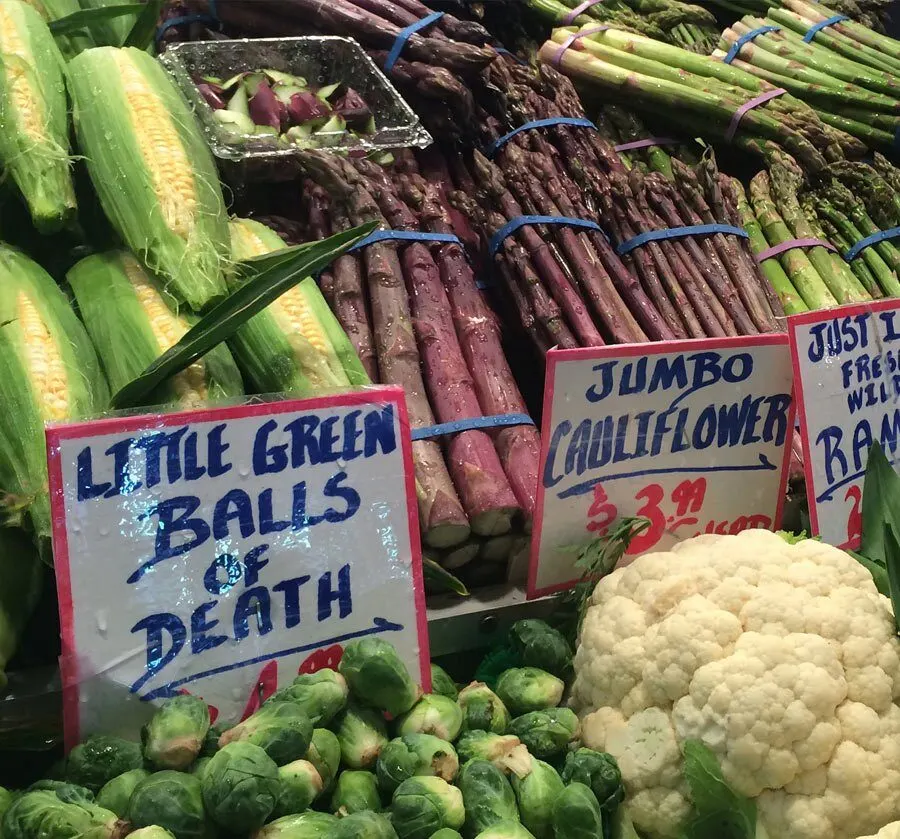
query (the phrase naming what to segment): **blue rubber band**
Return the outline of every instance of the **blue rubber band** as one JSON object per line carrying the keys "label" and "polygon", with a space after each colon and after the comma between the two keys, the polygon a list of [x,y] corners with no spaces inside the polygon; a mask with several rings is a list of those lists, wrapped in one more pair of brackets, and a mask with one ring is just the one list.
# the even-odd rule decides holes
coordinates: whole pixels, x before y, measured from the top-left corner
{"label": "blue rubber band", "polygon": [[585,118],[565,117],[551,117],[527,122],[499,138],[488,147],[485,153],[489,158],[494,156],[498,150],[517,134],[529,130],[558,125],[566,125],[587,127],[597,130],[596,125],[590,120]]}
{"label": "blue rubber band", "polygon": [[803,42],[810,43],[818,32],[824,28],[849,19],[847,16],[841,15],[835,15],[827,19],[816,23],[811,26],[803,37]]}
{"label": "blue rubber band", "polygon": [[724,233],[736,235],[745,238],[749,238],[747,231],[735,226],[715,223],[711,224],[692,225],[644,232],[622,243],[616,248],[617,253],[621,256],[648,242],[683,237],[716,233]]}
{"label": "blue rubber band", "polygon": [[[900,125],[898,125],[893,137],[892,146],[895,151],[900,151]],[[874,155],[873,158],[874,161]]]}
{"label": "blue rubber band", "polygon": [[869,236],[865,237],[854,244],[843,256],[845,261],[850,262],[858,256],[865,248],[883,241],[900,237],[900,227],[885,229]]}
{"label": "blue rubber band", "polygon": [[389,52],[385,62],[384,69],[387,72],[391,70],[398,59],[409,38],[420,30],[429,26],[445,16],[443,12],[433,12],[433,13],[411,24],[400,31],[397,36]]}
{"label": "blue rubber band", "polygon": [[499,250],[504,240],[524,226],[539,224],[564,225],[586,228],[596,230],[602,233],[603,231],[599,224],[591,220],[558,216],[526,215],[512,219],[501,227],[491,238],[489,244],[489,251],[491,256],[495,256]]}
{"label": "blue rubber band", "polygon": [[511,58],[519,64],[522,65],[527,65],[527,62],[522,59],[509,50],[503,47],[492,46],[492,49],[499,54],[507,56]]}
{"label": "blue rubber band", "polygon": [[359,250],[380,241],[442,242],[462,245],[461,240],[455,234],[392,230],[377,230],[370,234],[350,248],[348,252]]}
{"label": "blue rubber band", "polygon": [[158,27],[155,38],[157,43],[161,40],[165,32],[172,28],[193,23],[202,23],[212,25],[218,28],[221,26],[221,22],[217,17],[205,14],[191,15],[176,17],[166,21]]}
{"label": "blue rubber band", "polygon": [[723,60],[727,64],[731,64],[733,60],[737,57],[744,45],[750,42],[760,35],[774,31],[780,31],[782,27],[771,25],[765,25],[752,30],[739,37],[731,46]]}
{"label": "blue rubber band", "polygon": [[518,413],[506,414],[457,420],[416,429],[412,429],[411,436],[413,441],[428,439],[469,430],[520,425],[535,425],[533,419],[526,414]]}

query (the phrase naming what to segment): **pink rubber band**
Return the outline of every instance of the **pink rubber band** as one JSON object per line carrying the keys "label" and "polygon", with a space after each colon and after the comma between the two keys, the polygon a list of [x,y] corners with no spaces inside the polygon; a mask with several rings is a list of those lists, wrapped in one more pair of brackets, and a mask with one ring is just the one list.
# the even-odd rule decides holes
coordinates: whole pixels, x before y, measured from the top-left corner
{"label": "pink rubber band", "polygon": [[680,141],[673,138],[663,137],[652,137],[644,139],[628,142],[614,146],[614,150],[618,152],[649,147],[678,144]]}
{"label": "pink rubber band", "polygon": [[800,248],[815,247],[820,246],[832,251],[837,252],[837,248],[827,241],[814,238],[803,238],[790,240],[768,248],[756,255],[757,262],[761,262],[767,259],[775,257],[789,250]]}
{"label": "pink rubber band", "polygon": [[784,88],[777,88],[760,95],[750,100],[739,107],[735,112],[725,133],[725,141],[731,142],[742,119],[747,112],[787,92]]}
{"label": "pink rubber band", "polygon": [[571,25],[579,15],[588,9],[604,1],[602,0],[585,0],[573,9],[562,18],[561,25],[566,26]]}
{"label": "pink rubber band", "polygon": [[573,34],[567,37],[551,60],[551,64],[555,67],[558,68],[565,52],[578,40],[589,35],[604,31],[611,27],[607,25],[600,25]]}

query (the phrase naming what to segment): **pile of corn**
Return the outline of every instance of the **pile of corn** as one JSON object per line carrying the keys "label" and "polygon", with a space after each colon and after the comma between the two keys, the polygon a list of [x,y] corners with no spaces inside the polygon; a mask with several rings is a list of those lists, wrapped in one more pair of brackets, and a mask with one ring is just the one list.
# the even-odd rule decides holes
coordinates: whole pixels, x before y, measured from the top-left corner
{"label": "pile of corn", "polygon": [[[41,235],[74,228],[78,212],[71,160],[82,157],[99,205],[121,243],[118,250],[86,256],[56,280],[18,248],[0,241],[0,405],[5,416],[17,418],[13,425],[0,427],[0,503],[8,521],[31,526],[39,544],[49,543],[50,527],[44,424],[100,415],[109,409],[110,396],[134,380],[157,358],[180,341],[202,313],[241,282],[234,263],[284,248],[284,242],[268,228],[248,220],[229,220],[214,161],[185,100],[157,61],[140,49],[95,45],[96,39],[83,33],[55,41],[47,23],[100,0],[8,0],[0,0],[0,165],[8,171],[36,229]],[[240,399],[246,391],[301,394],[368,383],[361,364],[314,282],[307,279],[243,326],[228,346],[221,344],[169,381],[153,397],[152,403],[190,410],[210,400]],[[77,148],[70,148],[70,106]],[[112,42],[120,45],[125,36],[119,29]]]}

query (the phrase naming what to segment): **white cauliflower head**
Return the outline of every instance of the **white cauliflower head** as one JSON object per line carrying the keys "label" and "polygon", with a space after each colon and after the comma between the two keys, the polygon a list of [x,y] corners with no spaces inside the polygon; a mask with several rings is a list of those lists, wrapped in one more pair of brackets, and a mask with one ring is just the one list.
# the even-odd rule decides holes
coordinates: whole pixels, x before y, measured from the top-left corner
{"label": "white cauliflower head", "polygon": [[717,755],[726,779],[738,792],[757,799],[760,821],[770,835],[786,839],[854,839],[900,817],[900,645],[889,601],[878,593],[869,573],[844,551],[810,539],[791,545],[772,532],[751,529],[736,536],[701,536],[681,543],[668,552],[646,555],[598,582],[583,625],[576,658],[573,703],[582,716],[584,743],[618,758],[628,794],[629,812],[636,826],[654,837],[674,837],[691,807],[679,745],[690,738],[700,740]]}

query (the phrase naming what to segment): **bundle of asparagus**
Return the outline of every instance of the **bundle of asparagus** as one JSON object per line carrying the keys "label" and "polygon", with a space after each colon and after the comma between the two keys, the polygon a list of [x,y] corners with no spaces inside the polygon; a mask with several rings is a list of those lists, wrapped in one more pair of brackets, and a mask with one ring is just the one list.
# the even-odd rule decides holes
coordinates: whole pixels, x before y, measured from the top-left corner
{"label": "bundle of asparagus", "polygon": [[[793,245],[762,260],[761,267],[780,296],[786,312],[791,313],[890,296],[900,296],[900,251],[887,239],[853,252],[853,246],[874,234],[897,227],[900,222],[900,197],[894,188],[900,184],[900,173],[882,156],[876,155],[874,166],[860,162],[834,163],[814,186],[808,186],[797,163],[782,152],[773,152],[769,169],[754,176],[740,206],[742,222],[750,234],[755,253],[762,254],[787,244]],[[796,247],[797,240],[803,241],[803,247]]]}
{"label": "bundle of asparagus", "polygon": [[[785,0],[784,7],[770,9],[766,18],[746,16],[725,30],[714,57],[729,60],[733,66],[769,84],[783,88],[815,108],[821,120],[859,138],[872,147],[892,151],[900,124],[900,43],[858,22],[835,20],[831,11],[801,0]],[[814,28],[826,21],[833,21],[822,28]]]}
{"label": "bundle of asparagus", "polygon": [[[472,116],[472,86],[478,87],[480,74],[498,53],[487,45],[491,37],[481,24],[446,14],[399,42],[398,37],[405,28],[428,17],[434,12],[419,0],[185,0],[197,14],[215,15],[225,34],[237,37],[260,37],[311,34],[343,35],[357,39],[396,84],[434,132],[451,132],[456,135],[470,123]],[[398,58],[390,54],[397,43],[403,43]]]}
{"label": "bundle of asparagus", "polygon": [[708,54],[718,39],[718,27],[714,16],[702,7],[674,0],[605,0],[586,7],[580,0],[526,0],[527,6],[552,25],[591,24],[611,24],[636,31],[649,37],[658,38],[701,54]]}
{"label": "bundle of asparagus", "polygon": [[569,347],[678,338],[748,334],[777,329],[782,310],[762,277],[745,241],[727,233],[648,241],[620,256],[616,249],[643,233],[702,224],[735,225],[737,218],[736,198],[729,184],[720,178],[710,154],[697,171],[673,157],[662,168],[672,176],[625,165],[604,133],[563,123],[504,137],[507,128],[558,116],[585,117],[571,82],[546,66],[536,72],[504,58],[491,65],[490,81],[507,92],[506,126],[495,115],[483,114],[484,146],[496,148],[492,161],[477,151],[451,158],[456,191],[451,198],[488,241],[525,214],[594,221],[603,231],[557,224],[518,226],[491,254],[491,274],[504,294],[506,305],[540,352],[552,346]]}
{"label": "bundle of asparagus", "polygon": [[[879,33],[884,33],[884,19],[892,0],[826,0],[828,1],[817,5],[817,9],[829,17],[835,14],[841,14]],[[709,5],[733,14],[748,15],[765,15],[772,11],[781,10],[789,5],[778,0],[703,0],[703,5]]]}
{"label": "bundle of asparagus", "polygon": [[[346,331],[373,381],[403,386],[414,436],[413,451],[423,545],[448,569],[470,584],[504,580],[507,560],[524,549],[535,502],[540,444],[536,427],[526,424],[473,427],[451,434],[429,435],[435,424],[528,413],[503,350],[498,324],[478,289],[462,243],[382,240],[338,259],[320,281],[326,298]],[[377,220],[386,230],[455,235],[463,242],[473,238],[445,198],[443,164],[431,155],[419,162],[409,152],[399,152],[393,166],[383,167],[365,159],[350,160],[311,151],[302,160],[310,179],[303,186],[303,219],[310,237],[320,237],[365,220]]]}
{"label": "bundle of asparagus", "polygon": [[639,35],[613,28],[590,33],[561,49],[577,30],[566,28],[555,30],[539,52],[543,62],[554,63],[567,74],[635,107],[652,111],[664,108],[668,122],[695,133],[697,120],[704,120],[704,136],[728,140],[739,147],[766,157],[769,149],[780,146],[790,153],[810,174],[823,170],[829,161],[861,158],[867,149],[862,141],[824,120],[810,105],[790,94],[779,94],[777,87],[743,69]]}

